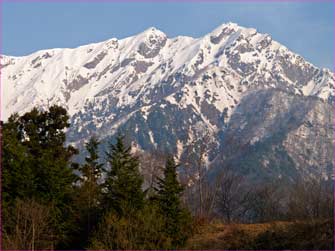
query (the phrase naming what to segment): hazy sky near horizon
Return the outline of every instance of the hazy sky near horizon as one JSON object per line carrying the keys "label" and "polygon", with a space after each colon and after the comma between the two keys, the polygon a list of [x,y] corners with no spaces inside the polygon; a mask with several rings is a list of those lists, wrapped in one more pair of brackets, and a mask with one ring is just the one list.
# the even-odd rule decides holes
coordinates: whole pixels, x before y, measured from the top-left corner
{"label": "hazy sky near horizon", "polygon": [[259,32],[270,34],[274,39],[305,58],[316,66],[329,68],[334,70],[334,5],[333,1],[325,2],[261,2],[193,2],[178,2],[174,1],[146,2],[97,1],[47,2],[33,1],[21,2],[17,0],[13,2],[7,0],[1,3],[2,18],[1,25],[2,53],[6,55],[19,56],[26,55],[41,49],[70,47],[71,48],[95,42],[100,42],[115,37],[119,39],[133,35],[153,26],[163,31],[170,37],[181,35],[200,37],[211,31],[221,24],[228,22],[235,22],[242,26],[256,28]]}

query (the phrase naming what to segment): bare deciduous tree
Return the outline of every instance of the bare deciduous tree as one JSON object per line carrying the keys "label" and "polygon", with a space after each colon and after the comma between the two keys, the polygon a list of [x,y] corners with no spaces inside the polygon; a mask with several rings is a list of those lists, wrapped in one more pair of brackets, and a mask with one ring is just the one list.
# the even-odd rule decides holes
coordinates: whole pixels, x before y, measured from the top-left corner
{"label": "bare deciduous tree", "polygon": [[331,218],[333,215],[333,187],[325,181],[320,178],[313,178],[309,180],[301,180],[297,181],[295,185],[292,186],[289,193],[288,212],[288,218],[293,219],[310,219]]}
{"label": "bare deciduous tree", "polygon": [[[209,188],[205,183],[207,182],[205,177],[208,169],[207,162],[208,155],[207,151],[209,146],[212,142],[211,134],[206,128],[204,129],[202,128],[203,131],[191,143],[186,150],[187,154],[182,163],[181,163],[185,168],[187,172],[189,189],[185,193],[192,197],[189,201],[194,201],[190,204],[192,204],[193,210],[196,215],[200,217],[205,217],[205,212],[204,208],[206,199],[205,196],[209,194]],[[204,191],[207,190],[207,192]]]}
{"label": "bare deciduous tree", "polygon": [[3,249],[20,250],[29,250],[54,249],[54,237],[51,220],[51,216],[50,212],[51,208],[40,204],[35,201],[31,199],[32,200],[24,200],[26,201],[18,200],[16,203],[14,209],[8,216],[7,220],[11,223],[10,228],[4,229],[3,236]]}
{"label": "bare deciduous tree", "polygon": [[271,184],[267,183],[268,184],[263,184],[255,185],[248,197],[246,204],[246,211],[250,220],[254,222],[263,222],[277,220],[281,219],[283,214],[283,203],[284,205],[283,199],[284,199],[283,195],[279,189],[279,185],[275,184]]}
{"label": "bare deciduous tree", "polygon": [[248,210],[248,204],[250,193],[250,186],[241,175],[237,174],[230,166],[225,166],[221,171],[220,175],[218,175],[217,182],[217,190],[215,200],[216,204],[215,208],[219,215],[224,218],[227,223],[231,223],[233,221],[243,221],[245,215]]}

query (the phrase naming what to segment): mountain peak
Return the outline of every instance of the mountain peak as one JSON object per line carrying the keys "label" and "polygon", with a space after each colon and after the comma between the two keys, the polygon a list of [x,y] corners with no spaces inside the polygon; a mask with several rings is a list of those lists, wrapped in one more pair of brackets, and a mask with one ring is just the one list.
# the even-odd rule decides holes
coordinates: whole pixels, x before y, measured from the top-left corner
{"label": "mountain peak", "polygon": [[223,23],[216,27],[213,31],[214,33],[214,31],[218,31],[222,30],[226,28],[237,30],[240,28],[245,28],[240,26],[236,23],[230,22],[226,23]]}
{"label": "mountain peak", "polygon": [[149,28],[142,32],[141,34],[143,34],[147,36],[153,35],[159,37],[166,37],[166,34],[162,31],[155,27],[149,27]]}
{"label": "mountain peak", "polygon": [[218,36],[221,34],[232,34],[236,32],[240,32],[245,35],[247,36],[258,33],[256,32],[258,31],[254,28],[249,28],[242,26],[238,25],[237,23],[229,22],[228,23],[224,23],[215,28],[211,33],[209,34]]}

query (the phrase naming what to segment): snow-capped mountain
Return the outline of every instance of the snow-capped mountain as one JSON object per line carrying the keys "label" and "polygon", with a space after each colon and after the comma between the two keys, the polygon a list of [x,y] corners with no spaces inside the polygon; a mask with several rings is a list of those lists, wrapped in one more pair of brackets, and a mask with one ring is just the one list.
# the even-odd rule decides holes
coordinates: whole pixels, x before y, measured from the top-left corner
{"label": "snow-capped mountain", "polygon": [[[213,137],[209,145],[208,161],[219,166],[222,160],[234,159],[234,163],[245,155],[238,149],[228,156],[226,147],[228,135],[236,140],[229,145],[233,147],[243,135],[243,144],[249,148],[266,141],[278,133],[275,126],[281,124],[279,130],[283,137],[275,144],[282,147],[296,170],[307,164],[324,171],[333,154],[323,149],[332,147],[332,113],[330,108],[334,99],[334,80],[333,73],[326,69],[319,69],[271,38],[268,34],[259,34],[255,29],[241,27],[233,23],[227,23],[220,26],[205,36],[198,38],[182,36],[171,38],[155,28],[150,28],[137,35],[119,40],[115,38],[99,43],[82,46],[72,49],[53,49],[40,51],[24,57],[2,56],[1,63],[3,120],[15,112],[23,113],[35,106],[44,107],[55,103],[65,106],[70,113],[72,126],[68,133],[69,142],[79,146],[93,133],[99,135],[101,139],[107,139],[118,131],[124,131],[139,149],[150,150],[155,148],[173,153],[181,160],[189,155],[189,148],[201,139],[205,131]],[[314,161],[302,157],[297,153],[299,146],[293,146],[299,141],[292,136],[304,134],[308,139],[300,141],[304,149],[307,141],[311,143],[312,152],[314,139],[308,138],[308,135],[318,136],[323,135],[325,139],[319,150],[325,155],[325,163],[317,162],[317,152]],[[269,166],[269,159],[260,157],[264,166]],[[283,170],[279,169],[274,175],[282,175]],[[307,122],[313,125],[304,129]],[[263,113],[260,118],[258,112]],[[258,121],[252,121],[257,117]]]}

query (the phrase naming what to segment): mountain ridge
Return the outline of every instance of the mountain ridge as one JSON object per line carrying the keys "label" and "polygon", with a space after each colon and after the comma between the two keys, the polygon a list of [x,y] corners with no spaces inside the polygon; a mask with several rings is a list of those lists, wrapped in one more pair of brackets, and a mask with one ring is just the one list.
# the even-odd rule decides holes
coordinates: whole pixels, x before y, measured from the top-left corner
{"label": "mountain ridge", "polygon": [[[133,36],[119,40],[114,38],[102,42],[82,46],[72,49],[57,49],[43,50],[21,58],[1,57],[2,72],[4,119],[14,112],[26,112],[34,106],[45,107],[51,104],[59,104],[67,108],[71,117],[72,126],[68,132],[69,143],[74,143],[79,147],[93,133],[106,140],[119,130],[128,131],[131,139],[139,149],[146,150],[160,148],[164,151],[174,153],[181,159],[186,158],[187,149],[196,138],[201,139],[203,132],[208,133],[213,137],[212,152],[208,157],[209,164],[220,152],[220,135],[229,132],[230,120],[238,110],[242,100],[254,91],[262,90],[271,93],[273,89],[289,94],[280,101],[289,103],[288,110],[295,111],[295,101],[290,103],[294,96],[312,98],[316,97],[325,107],[334,102],[334,76],[329,69],[319,69],[285,47],[272,39],[270,35],[258,33],[255,28],[245,28],[233,23],[223,24],[201,38],[181,36],[170,38],[163,32],[153,27]],[[264,128],[264,132],[258,141],[265,139],[269,133],[268,128]],[[243,111],[244,116],[255,111],[250,107]],[[299,104],[317,110],[307,101]],[[299,127],[304,119],[299,119],[294,126]],[[280,110],[273,110],[274,116]],[[264,104],[268,103],[264,94]],[[298,159],[292,152],[292,158]]]}
{"label": "mountain ridge", "polygon": [[[65,49],[58,49],[42,50],[24,57],[12,57],[4,56],[2,59],[2,68],[6,75],[6,67],[9,66],[17,61],[21,61],[24,59],[30,59],[33,68],[42,67],[39,58],[44,58],[46,62],[47,58],[52,58],[51,54],[56,54],[59,58],[61,53],[73,52],[80,49],[86,49],[86,51],[90,51],[94,48],[96,51],[93,56],[87,55],[82,56],[82,58],[74,70],[78,72],[78,79],[72,80],[76,83],[79,82],[83,83],[85,82],[83,74],[80,74],[80,68],[85,68],[93,69],[99,65],[99,60],[103,60],[106,55],[106,50],[115,49],[121,44],[125,44],[124,47],[126,48],[125,52],[118,55],[121,64],[126,65],[133,58],[129,57],[130,51],[137,51],[145,50],[146,43],[141,42],[151,42],[146,40],[150,37],[153,38],[153,45],[161,45],[154,39],[162,39],[161,43],[166,43],[167,37],[164,33],[153,27],[151,27],[143,32],[133,36],[119,40],[113,38],[99,43],[95,43],[78,47],[73,49],[63,48]],[[272,46],[282,50],[288,50],[286,47],[272,40],[269,35],[257,33],[256,29],[250,28],[245,28],[233,23],[227,23],[229,24],[224,24],[215,29],[211,32],[200,38],[184,37],[180,36],[168,39],[173,42],[174,40],[183,39],[182,44],[187,40],[187,46],[194,47],[198,47],[199,55],[192,54],[190,50],[187,50],[183,53],[190,55],[192,61],[192,58],[195,64],[200,63],[204,53],[201,53],[202,47],[206,47],[206,45],[211,44],[211,41],[214,42],[213,45],[217,44],[221,35],[221,40],[225,32],[228,34],[232,33],[235,38],[231,41],[232,37],[231,36],[226,40],[224,45],[221,46],[223,49],[228,46],[230,42],[235,42],[237,36],[245,35],[246,37],[251,36],[251,39],[254,39],[253,43],[258,46],[262,46],[261,43],[265,43],[268,41],[274,45]],[[72,77],[65,74],[62,79],[51,79],[52,82],[56,82],[67,81],[67,79]],[[136,69],[140,71],[149,66],[148,65],[139,63]],[[216,62],[212,54],[211,57],[205,65],[211,65]],[[65,64],[73,64],[73,62],[65,62],[69,59],[64,55],[62,59]],[[184,59],[182,63],[176,65],[173,70],[178,70],[186,60]],[[315,66],[308,62],[304,61],[307,66],[317,69]],[[320,70],[326,74],[331,74],[329,70]],[[6,94],[4,94],[4,102],[7,106],[6,98],[7,100]],[[247,51],[249,48],[242,47],[242,51]],[[303,60],[300,56],[296,56],[298,60]],[[312,87],[310,86],[306,86],[306,91]],[[41,79],[40,81],[51,81],[49,80]],[[106,68],[99,71],[103,73]],[[133,48],[141,46],[143,44],[142,48]],[[42,96],[48,93],[42,93],[41,96]],[[246,55],[248,53],[242,53],[242,55]],[[246,61],[251,60],[246,57]],[[73,111],[69,108],[70,113]],[[260,44],[257,40],[261,40]],[[76,74],[75,72],[71,72],[72,74]],[[41,75],[44,73],[39,73],[37,74]],[[8,117],[7,113],[4,117]],[[90,77],[95,78],[93,77],[91,73]],[[192,71],[192,69],[188,69],[187,70]],[[198,58],[200,61],[196,61]],[[102,78],[98,78],[99,81]],[[256,58],[259,60],[260,57]],[[221,61],[218,62],[226,63]]]}

